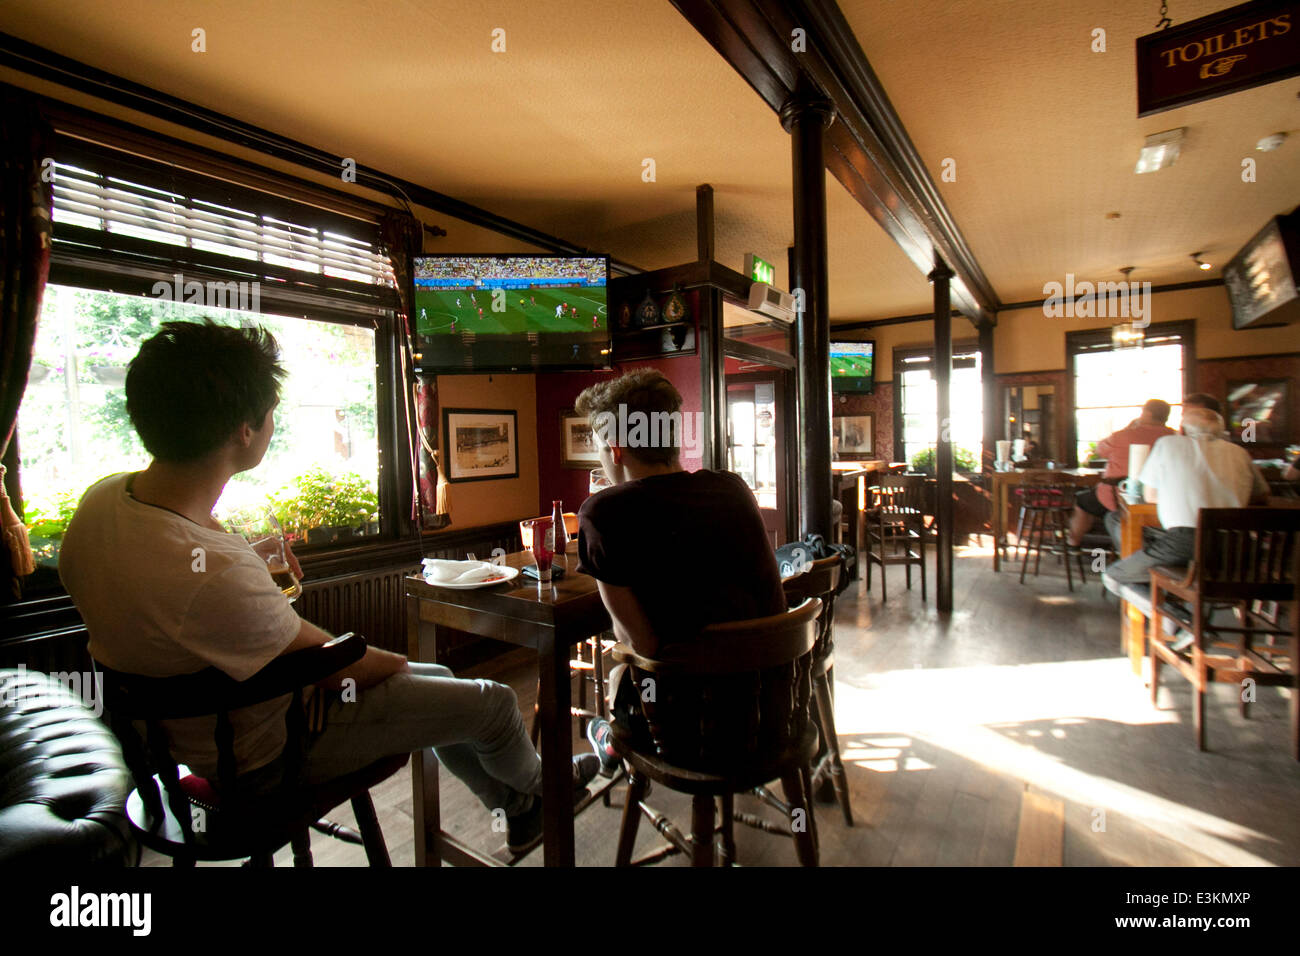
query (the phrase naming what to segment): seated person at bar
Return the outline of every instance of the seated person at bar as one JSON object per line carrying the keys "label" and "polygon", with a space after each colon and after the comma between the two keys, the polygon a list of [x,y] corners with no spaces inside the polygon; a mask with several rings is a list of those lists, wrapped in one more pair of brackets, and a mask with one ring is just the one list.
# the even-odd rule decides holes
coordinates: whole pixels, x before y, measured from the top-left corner
{"label": "seated person at bar", "polygon": [[[762,617],[784,612],[786,603],[776,559],[753,493],[739,476],[727,471],[684,471],[680,464],[681,428],[666,436],[663,429],[633,427],[637,421],[681,420],[681,395],[663,374],[651,369],[641,369],[590,387],[577,397],[576,410],[590,418],[603,469],[615,485],[588,498],[579,509],[579,570],[595,578],[619,640],[649,658],[669,644],[691,641],[709,624]],[[640,697],[624,667],[610,674],[612,710],[617,720],[638,727]],[[607,772],[617,766],[606,721],[591,721],[587,732]]]}
{"label": "seated person at bar", "polygon": [[1238,508],[1266,498],[1269,489],[1245,449],[1223,439],[1224,424],[1220,415],[1206,408],[1194,407],[1183,410],[1182,434],[1163,438],[1153,447],[1139,476],[1147,501],[1155,501],[1161,528],[1147,531],[1143,549],[1109,567],[1104,575],[1116,584],[1149,584],[1149,570],[1156,566],[1184,567],[1194,558],[1196,521],[1201,508]]}
{"label": "seated person at bar", "polygon": [[[126,378],[127,411],[153,461],[143,472],[107,476],[87,489],[67,530],[60,557],[60,574],[87,626],[91,656],[115,670],[158,678],[193,673],[213,665],[242,682],[278,656],[327,643],[332,635],[298,617],[260,558],[239,534],[228,533],[210,514],[231,476],[259,465],[271,441],[283,372],[274,338],[266,330],[170,321],[142,346]],[[306,743],[302,778],[309,786],[345,775],[384,757],[434,746],[441,761],[491,810],[505,811],[511,846],[528,844],[540,833],[542,768],[509,687],[485,680],[457,680],[445,666],[407,662],[405,657],[371,646],[362,659],[318,685],[336,691],[347,677],[355,680],[355,700],[323,691],[315,693],[316,721]],[[279,784],[289,696],[233,713],[240,788],[264,793]],[[217,758],[211,717],[167,722],[173,755],[201,776],[215,778]],[[574,760],[574,788],[583,787],[599,770],[598,758],[588,753]]]}
{"label": "seated person at bar", "polygon": [[1118,523],[1116,491],[1114,485],[1106,483],[1106,479],[1123,478],[1127,473],[1130,447],[1135,444],[1152,445],[1160,438],[1176,434],[1164,424],[1168,419],[1171,407],[1168,403],[1158,399],[1151,399],[1144,404],[1141,415],[1122,429],[1101,440],[1097,446],[1097,455],[1108,460],[1099,485],[1078,491],[1070,522],[1069,543],[1077,548],[1091,528],[1095,518],[1102,517],[1109,532],[1118,549]]}

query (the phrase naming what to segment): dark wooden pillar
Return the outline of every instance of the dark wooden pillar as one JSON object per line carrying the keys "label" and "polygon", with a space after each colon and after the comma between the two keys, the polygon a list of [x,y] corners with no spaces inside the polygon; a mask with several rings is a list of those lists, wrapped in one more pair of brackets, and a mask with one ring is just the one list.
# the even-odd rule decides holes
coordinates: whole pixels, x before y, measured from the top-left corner
{"label": "dark wooden pillar", "polygon": [[954,534],[953,469],[954,461],[951,431],[950,388],[952,360],[950,281],[954,274],[941,257],[936,254],[934,270],[928,275],[933,287],[934,335],[934,371],[937,395],[938,442],[936,452],[936,473],[937,483],[936,506],[937,539],[936,550],[936,607],[942,614],[953,610],[953,548]]}
{"label": "dark wooden pillar", "polygon": [[792,137],[794,249],[791,291],[804,306],[797,316],[796,337],[799,411],[800,533],[818,532],[831,541],[832,523],[831,429],[826,195],[823,134],[833,118],[832,104],[823,97],[797,94],[784,104],[779,115],[783,127]]}
{"label": "dark wooden pillar", "polygon": [[697,238],[698,260],[702,262],[710,262],[714,259],[715,245],[713,192],[711,185],[707,184],[697,185]]}
{"label": "dark wooden pillar", "polygon": [[[727,441],[727,414],[723,328],[723,302],[721,292],[711,285],[699,288],[698,347],[700,362],[702,413],[708,428],[704,436],[703,467],[707,469],[725,469],[729,467]],[[711,262],[715,253],[713,191],[709,184],[697,185],[697,247],[700,262]]]}
{"label": "dark wooden pillar", "polygon": [[996,386],[993,336],[995,327],[989,322],[983,322],[978,327],[983,403],[983,446],[981,458],[982,471],[985,476],[991,475],[994,469],[993,463],[996,457],[996,445],[1002,420],[1002,412],[999,401],[999,391]]}

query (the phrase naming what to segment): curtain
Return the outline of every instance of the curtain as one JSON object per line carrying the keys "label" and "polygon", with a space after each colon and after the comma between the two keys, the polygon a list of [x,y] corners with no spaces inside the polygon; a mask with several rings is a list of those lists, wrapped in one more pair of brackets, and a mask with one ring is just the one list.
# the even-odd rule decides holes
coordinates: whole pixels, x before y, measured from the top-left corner
{"label": "curtain", "polygon": [[395,211],[386,214],[381,224],[382,241],[392,264],[401,306],[400,320],[403,346],[402,379],[408,423],[408,450],[414,490],[410,516],[422,530],[438,530],[451,524],[449,488],[440,468],[438,451],[439,413],[436,378],[431,377],[416,381],[412,355],[414,338],[411,327],[413,304],[410,300],[413,290],[412,259],[423,250],[423,225],[412,216]]}
{"label": "curtain", "polygon": [[[52,167],[44,163],[52,154],[52,131],[32,100],[15,89],[0,93],[0,457],[8,450],[16,425],[18,409],[27,385],[44,287],[48,276],[52,233]],[[9,589],[15,598],[20,596],[19,579],[34,568],[25,528],[19,520],[5,491],[5,484],[18,495],[17,475],[9,475],[0,486],[0,518],[8,563]]]}

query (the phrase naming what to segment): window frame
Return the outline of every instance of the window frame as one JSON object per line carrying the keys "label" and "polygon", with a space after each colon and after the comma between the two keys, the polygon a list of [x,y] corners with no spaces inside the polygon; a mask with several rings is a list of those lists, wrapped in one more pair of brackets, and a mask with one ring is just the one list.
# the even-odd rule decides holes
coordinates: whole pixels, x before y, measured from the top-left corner
{"label": "window frame", "polygon": [[[930,369],[933,377],[934,346],[916,346],[912,347],[894,347],[893,352],[893,426],[895,457],[900,461],[907,461],[909,469],[911,460],[906,458],[903,394],[904,388],[902,374],[906,370]],[[953,368],[975,366],[982,355],[978,339],[963,339],[952,342]],[[927,359],[924,364],[914,362],[919,358]],[[897,457],[901,451],[904,457]]]}
{"label": "window frame", "polygon": [[[1112,346],[1107,349],[1111,342],[1111,327],[1066,332],[1065,402],[1067,411],[1066,430],[1066,459],[1070,467],[1078,467],[1078,440],[1075,357],[1081,353],[1116,350]],[[1146,338],[1174,336],[1183,348],[1182,378],[1184,396],[1196,391],[1196,352],[1195,319],[1182,320],[1149,324],[1144,331]]]}
{"label": "window frame", "polygon": [[[378,499],[381,531],[374,537],[297,548],[302,559],[338,558],[415,540],[416,527],[409,510],[414,492],[406,432],[404,336],[397,285],[357,283],[356,294],[322,272],[275,266],[260,259],[242,259],[194,248],[192,243],[172,245],[122,234],[55,222],[47,283],[90,291],[130,295],[150,295],[156,282],[169,282],[176,271],[204,282],[288,277],[291,295],[278,295],[264,283],[260,313],[283,319],[300,319],[371,329],[374,335]],[[357,235],[381,256],[378,222],[387,207],[366,206],[344,196],[339,204],[347,213],[328,209],[329,189],[319,191],[324,201],[304,202],[296,179],[286,175],[284,194],[231,184],[229,188],[248,212],[319,230]],[[186,197],[212,201],[212,192],[226,188],[221,177],[180,167],[164,181],[150,178],[150,169],[175,164],[153,162],[111,147],[83,143],[76,135],[59,131],[54,159],[87,168],[87,158],[104,160],[94,173],[125,179],[144,187],[175,190]],[[258,167],[250,166],[250,178],[273,189]],[[21,488],[20,463],[15,454],[13,483]],[[205,151],[195,146],[198,167],[203,168]],[[58,592],[44,589],[31,597],[54,596]],[[173,249],[178,254],[170,261],[166,254]],[[221,162],[237,161],[212,154]]]}

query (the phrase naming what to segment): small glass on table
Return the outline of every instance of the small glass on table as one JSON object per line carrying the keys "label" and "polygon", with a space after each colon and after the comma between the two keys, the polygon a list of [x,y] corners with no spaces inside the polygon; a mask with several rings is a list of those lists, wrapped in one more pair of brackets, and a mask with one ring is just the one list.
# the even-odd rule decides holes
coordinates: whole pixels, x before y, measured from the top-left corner
{"label": "small glass on table", "polygon": [[244,516],[236,521],[237,530],[243,536],[255,553],[264,559],[273,580],[292,604],[302,593],[301,584],[289,564],[283,530],[273,511],[268,507],[263,512]]}
{"label": "small glass on table", "polygon": [[531,535],[531,551],[537,566],[539,587],[550,584],[552,577],[552,563],[555,557],[554,544],[554,533],[551,517],[531,519],[521,523],[528,528]]}

